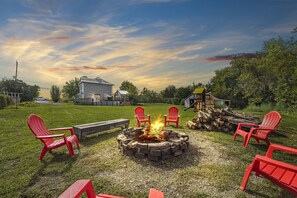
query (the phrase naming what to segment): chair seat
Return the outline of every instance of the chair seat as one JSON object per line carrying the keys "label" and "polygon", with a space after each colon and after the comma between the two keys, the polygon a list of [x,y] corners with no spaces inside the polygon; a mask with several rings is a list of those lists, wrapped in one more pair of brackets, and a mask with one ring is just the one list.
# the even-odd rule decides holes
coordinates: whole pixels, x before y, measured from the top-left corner
{"label": "chair seat", "polygon": [[283,168],[276,165],[275,165],[261,161],[260,164],[260,171],[267,174],[268,175],[281,182],[292,187],[297,188],[297,173],[293,172],[294,171],[287,170]]}
{"label": "chair seat", "polygon": [[[60,140],[56,140],[51,144],[47,146],[50,150],[51,149],[59,147],[65,144],[66,144],[64,140],[65,139],[58,139]],[[77,139],[76,136],[69,136],[68,138],[67,136],[67,141],[72,142],[70,143],[74,143],[76,140]]]}
{"label": "chair seat", "polygon": [[170,118],[165,121],[169,122],[176,122],[177,120],[177,118]]}

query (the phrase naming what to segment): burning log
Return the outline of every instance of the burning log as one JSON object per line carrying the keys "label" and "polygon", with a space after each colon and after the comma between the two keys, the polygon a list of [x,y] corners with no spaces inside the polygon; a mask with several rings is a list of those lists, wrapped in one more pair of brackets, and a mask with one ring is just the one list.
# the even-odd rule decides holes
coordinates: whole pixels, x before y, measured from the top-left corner
{"label": "burning log", "polygon": [[185,124],[191,129],[204,129],[209,131],[213,131],[213,130],[226,132],[231,131],[237,126],[239,122],[257,123],[261,123],[260,122],[259,118],[250,115],[248,116],[243,113],[237,113],[233,112],[229,109],[217,109],[210,107],[205,110],[205,112],[201,110],[197,112],[197,117],[195,117],[190,121],[189,121]]}

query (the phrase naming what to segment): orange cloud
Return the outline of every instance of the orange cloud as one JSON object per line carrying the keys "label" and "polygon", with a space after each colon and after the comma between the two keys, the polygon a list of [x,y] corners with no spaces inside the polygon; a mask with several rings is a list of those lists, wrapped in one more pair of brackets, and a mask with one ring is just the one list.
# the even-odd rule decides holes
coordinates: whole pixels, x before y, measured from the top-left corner
{"label": "orange cloud", "polygon": [[205,62],[216,62],[229,61],[233,59],[245,57],[247,58],[251,58],[254,57],[258,54],[254,53],[240,53],[236,54],[226,55],[218,56],[217,56],[206,58],[201,59]]}
{"label": "orange cloud", "polygon": [[57,41],[70,40],[70,37],[64,36],[60,36],[62,37],[52,37],[46,38],[43,40],[53,41]]}
{"label": "orange cloud", "polygon": [[96,70],[94,71],[102,70],[106,70],[123,69],[130,68],[134,68],[137,66],[79,66],[77,67],[69,67],[49,68],[48,71],[52,72],[56,72],[60,71],[69,72],[80,71],[85,70],[83,71],[90,70],[88,71]]}

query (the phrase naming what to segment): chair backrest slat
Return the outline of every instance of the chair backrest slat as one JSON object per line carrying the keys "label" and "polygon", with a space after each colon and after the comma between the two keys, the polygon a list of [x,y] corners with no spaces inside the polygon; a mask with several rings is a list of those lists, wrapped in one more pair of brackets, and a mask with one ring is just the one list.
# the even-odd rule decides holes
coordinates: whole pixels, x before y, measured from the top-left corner
{"label": "chair backrest slat", "polygon": [[[41,117],[38,116],[34,114],[33,114],[29,116],[27,120],[27,123],[32,133],[36,136],[44,136],[49,135],[49,131],[48,130],[45,126],[44,122]],[[47,138],[45,139],[39,139],[46,145],[48,145],[54,142],[54,139],[52,138]]]}
{"label": "chair backrest slat", "polygon": [[264,128],[271,128],[275,129],[278,125],[281,120],[281,116],[278,112],[274,111],[273,111],[271,112],[270,112],[264,116],[263,120],[260,126]]}
{"label": "chair backrest slat", "polygon": [[135,114],[139,116],[142,116],[143,118],[144,114],[144,109],[142,107],[138,107],[136,108],[135,109]]}

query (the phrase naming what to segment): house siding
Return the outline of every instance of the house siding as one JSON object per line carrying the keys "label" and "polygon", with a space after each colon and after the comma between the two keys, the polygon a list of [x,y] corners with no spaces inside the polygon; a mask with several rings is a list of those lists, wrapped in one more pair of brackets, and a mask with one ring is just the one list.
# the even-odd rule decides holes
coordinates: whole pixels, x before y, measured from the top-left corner
{"label": "house siding", "polygon": [[83,97],[84,98],[93,98],[94,96],[94,94],[100,94],[100,98],[102,99],[104,98],[104,94],[108,94],[108,95],[112,96],[112,86],[110,85],[99,84],[91,83],[82,83],[82,87],[84,88]]}

